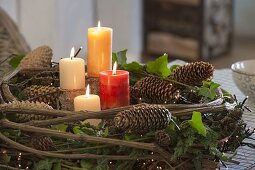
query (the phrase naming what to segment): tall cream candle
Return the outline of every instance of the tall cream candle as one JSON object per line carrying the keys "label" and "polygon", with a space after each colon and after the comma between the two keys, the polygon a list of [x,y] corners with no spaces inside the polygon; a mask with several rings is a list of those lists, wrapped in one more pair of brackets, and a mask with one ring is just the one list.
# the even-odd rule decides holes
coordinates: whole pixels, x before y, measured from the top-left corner
{"label": "tall cream candle", "polygon": [[100,26],[100,22],[98,22],[98,27],[89,28],[88,31],[88,76],[91,77],[99,77],[99,72],[106,70],[110,70],[112,66],[112,28],[106,27],[102,27]]}
{"label": "tall cream candle", "polygon": [[85,87],[85,63],[83,59],[79,58],[74,58],[74,48],[72,48],[69,58],[64,58],[59,61],[59,65],[60,83],[60,88],[63,89],[71,89],[69,90],[76,89],[84,89]]}

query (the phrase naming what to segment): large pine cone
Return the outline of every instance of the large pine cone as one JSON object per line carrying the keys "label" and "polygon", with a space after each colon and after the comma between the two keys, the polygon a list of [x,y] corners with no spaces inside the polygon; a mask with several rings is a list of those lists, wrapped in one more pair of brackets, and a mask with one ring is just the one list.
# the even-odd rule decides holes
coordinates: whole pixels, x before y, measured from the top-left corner
{"label": "large pine cone", "polygon": [[115,126],[123,131],[128,131],[140,133],[145,133],[150,131],[157,130],[165,129],[170,122],[171,120],[171,113],[165,107],[158,105],[144,105],[142,106],[138,106],[130,109],[119,112],[114,118],[114,120]]}
{"label": "large pine cone", "polygon": [[52,50],[49,46],[43,45],[45,46],[41,46],[35,49],[26,55],[21,61],[19,66],[22,68],[49,68],[51,65],[52,56],[53,56]]}
{"label": "large pine cone", "polygon": [[[13,101],[15,102],[7,103],[0,105],[0,109],[2,107],[11,108],[28,109],[45,109],[50,110],[54,109],[50,106],[44,103],[35,102],[23,101]],[[16,115],[14,116],[9,116],[7,115],[8,118],[13,121],[22,123],[27,122],[33,120],[44,120],[49,119],[54,117],[52,116],[48,116],[32,114],[22,114],[16,113]]]}
{"label": "large pine cone", "polygon": [[174,71],[170,78],[178,82],[183,83],[189,85],[201,85],[202,83],[202,81],[210,80],[212,78],[214,70],[214,67],[210,64],[207,62],[200,61],[198,62],[188,63],[182,66],[177,67]]}
{"label": "large pine cone", "polygon": [[179,88],[175,85],[166,80],[156,77],[146,77],[136,82],[135,84],[132,88],[131,93],[132,98],[136,98],[138,101],[140,97],[148,103],[175,103],[176,99],[178,99],[179,95]]}
{"label": "large pine cone", "polygon": [[160,146],[169,146],[171,143],[170,137],[167,133],[162,130],[160,130],[155,133],[155,137],[156,143]]}
{"label": "large pine cone", "polygon": [[22,94],[24,98],[25,99],[36,98],[33,101],[43,102],[48,104],[55,108],[57,107],[57,100],[56,100],[58,96],[58,88],[56,87],[48,86],[32,85],[32,86],[25,88],[22,92]]}
{"label": "large pine cone", "polygon": [[34,148],[38,150],[45,151],[51,150],[52,146],[53,148],[53,143],[52,139],[48,136],[31,136],[30,143],[30,145]]}

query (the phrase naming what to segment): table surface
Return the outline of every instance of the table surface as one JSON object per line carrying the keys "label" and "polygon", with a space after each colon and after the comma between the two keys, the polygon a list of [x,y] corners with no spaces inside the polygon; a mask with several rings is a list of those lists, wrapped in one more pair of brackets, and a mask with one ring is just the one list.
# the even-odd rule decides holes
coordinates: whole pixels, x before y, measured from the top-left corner
{"label": "table surface", "polygon": [[[227,163],[228,169],[229,170],[245,170],[249,169],[251,170],[255,170],[255,149],[252,149],[246,146],[240,146],[238,149],[237,154],[233,159],[240,162],[240,164],[239,165],[228,163]],[[213,81],[219,83],[223,89],[225,89],[231,93],[236,95],[238,100],[241,101],[245,98],[245,96],[238,88],[235,84],[232,77],[232,73],[230,69],[220,69],[215,71]],[[247,100],[246,106],[250,108],[252,112],[245,111],[243,116],[243,120],[247,123],[247,127],[255,127],[255,103],[251,101]],[[175,64],[182,64],[186,62],[180,61],[181,60],[176,60],[172,62],[171,61],[170,65]],[[246,139],[245,142],[248,142],[255,143],[255,142],[250,139]],[[250,137],[255,138],[255,134],[254,134]],[[223,169],[227,169],[227,168],[220,168]]]}
{"label": "table surface", "polygon": [[[237,154],[233,159],[238,161],[241,163],[238,165],[232,164],[228,164],[228,169],[236,169],[234,170],[241,169],[251,169],[255,170],[255,149],[252,149],[247,146],[242,146],[238,148],[238,150]],[[240,102],[241,101],[245,98],[245,97],[243,93],[238,89],[234,82],[232,77],[232,73],[230,69],[222,69],[220,70],[216,70],[215,72],[215,76],[214,81],[217,82],[221,84],[223,89],[227,89],[231,94],[235,94]],[[253,112],[246,111],[244,112],[243,119],[247,124],[248,126],[246,127],[255,127],[255,106],[254,102],[247,100],[246,106],[250,108]],[[255,143],[255,141],[250,139],[246,139],[245,142]],[[255,134],[254,133],[251,137],[255,138]]]}

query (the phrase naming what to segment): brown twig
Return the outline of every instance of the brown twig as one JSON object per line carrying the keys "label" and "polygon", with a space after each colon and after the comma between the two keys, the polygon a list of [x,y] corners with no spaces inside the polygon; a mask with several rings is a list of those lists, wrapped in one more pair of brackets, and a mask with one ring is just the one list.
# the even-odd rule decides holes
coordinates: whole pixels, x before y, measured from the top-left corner
{"label": "brown twig", "polygon": [[0,164],[0,169],[3,168],[7,169],[6,170],[10,169],[11,170],[26,170],[22,168],[17,168],[6,165],[4,165]]}
{"label": "brown twig", "polygon": [[52,74],[57,72],[55,71],[42,71],[44,72],[40,72],[36,74],[30,78],[18,83],[14,84],[7,84],[9,85],[19,87],[21,87],[25,85],[34,79],[38,78],[36,77],[38,76],[45,73],[51,73]]}
{"label": "brown twig", "polygon": [[174,168],[176,169],[182,166],[188,162],[189,162],[193,159],[191,158],[189,158],[187,159],[176,166]]}
{"label": "brown twig", "polygon": [[42,151],[31,148],[16,142],[12,140],[5,136],[0,132],[0,139],[16,148],[16,149],[27,152],[32,153],[36,155],[50,157],[66,159],[98,159],[103,158],[111,160],[125,160],[144,159],[160,159],[162,158],[158,155],[152,155],[144,156],[133,158],[129,156],[117,155],[99,155],[86,153],[82,154],[65,154],[55,153],[48,151]]}
{"label": "brown twig", "polygon": [[35,127],[27,125],[16,123],[9,121],[6,119],[2,119],[0,122],[1,127],[4,127],[14,129],[18,129],[24,131],[30,132],[43,134],[48,136],[52,136],[62,138],[73,139],[73,140],[89,142],[98,143],[102,143],[130,147],[134,148],[147,150],[155,152],[160,154],[166,161],[170,161],[171,155],[160,147],[152,143],[135,142],[131,141],[126,141],[117,139],[113,139],[100,137],[91,136],[84,134],[81,135],[68,133],[66,132],[60,132],[55,130],[43,128]]}
{"label": "brown twig", "polygon": [[[36,121],[31,121],[26,123],[27,125],[40,126],[46,126],[69,122],[73,122],[82,120],[91,119],[109,119],[114,117],[118,112],[132,108],[136,106],[145,105],[143,104],[138,104],[140,105],[127,106],[119,108],[112,109],[99,111],[97,112],[86,112],[82,111],[76,112],[71,111],[55,110],[30,109],[14,108],[0,107],[1,112],[4,113],[11,113],[30,114],[45,115],[54,116],[58,118]],[[175,110],[173,110],[175,105],[165,105],[166,108],[169,109],[172,115],[178,117],[184,116],[188,116],[192,115],[193,111],[198,111],[202,113],[212,112],[213,113],[223,112],[227,111],[227,107],[225,105],[211,106],[197,107],[197,108],[190,105],[191,107],[187,105],[182,105],[183,109],[185,107],[187,108],[185,109],[180,110],[180,107]]]}

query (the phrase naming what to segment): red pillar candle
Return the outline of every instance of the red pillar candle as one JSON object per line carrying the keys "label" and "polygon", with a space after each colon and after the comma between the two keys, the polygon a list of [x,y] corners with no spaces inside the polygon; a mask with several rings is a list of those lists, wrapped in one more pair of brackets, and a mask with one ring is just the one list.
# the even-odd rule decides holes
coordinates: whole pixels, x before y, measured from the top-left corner
{"label": "red pillar candle", "polygon": [[130,104],[129,87],[129,72],[124,70],[116,70],[112,69],[114,70],[109,70],[100,72],[99,76],[100,82],[100,95],[101,105],[102,109],[107,109],[119,107],[124,106],[126,106]]}

